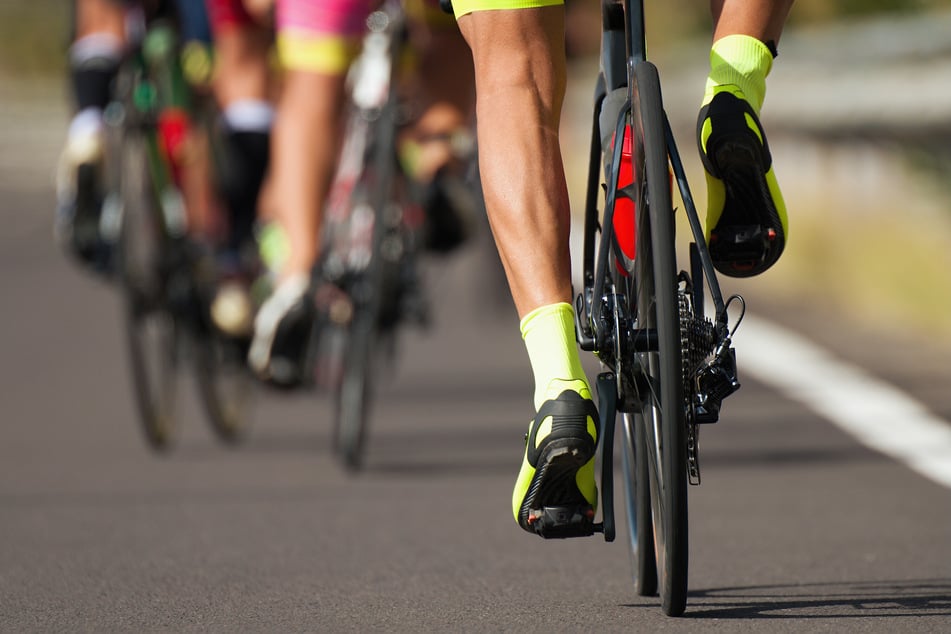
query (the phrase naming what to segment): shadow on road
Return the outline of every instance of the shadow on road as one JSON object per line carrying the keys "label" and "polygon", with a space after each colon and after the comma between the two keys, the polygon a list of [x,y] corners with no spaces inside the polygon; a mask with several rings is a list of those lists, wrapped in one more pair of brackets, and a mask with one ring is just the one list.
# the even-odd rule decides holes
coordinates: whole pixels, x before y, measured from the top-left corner
{"label": "shadow on road", "polygon": [[720,447],[704,452],[701,457],[704,466],[714,465],[718,467],[735,468],[759,468],[773,466],[828,464],[882,463],[889,460],[884,456],[858,445],[828,448],[812,447],[790,448],[776,447],[765,450],[729,449]]}
{"label": "shadow on road", "polygon": [[951,616],[951,578],[883,581],[868,581],[718,588],[690,591],[687,617],[698,619],[796,619],[894,617]]}

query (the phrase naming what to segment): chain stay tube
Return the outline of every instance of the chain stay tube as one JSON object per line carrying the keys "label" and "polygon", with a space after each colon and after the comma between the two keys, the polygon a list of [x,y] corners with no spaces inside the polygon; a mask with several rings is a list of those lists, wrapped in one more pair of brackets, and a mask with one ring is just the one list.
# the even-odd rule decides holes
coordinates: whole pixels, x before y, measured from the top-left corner
{"label": "chain stay tube", "polygon": [[726,313],[725,306],[718,280],[711,260],[698,214],[688,185],[683,166],[675,141],[669,121],[665,112],[665,126],[668,150],[671,164],[685,208],[686,214],[699,256],[702,270],[714,303],[717,324],[719,329],[725,330],[728,317]]}
{"label": "chain stay tube", "polygon": [[[611,174],[607,181],[607,192],[604,216],[602,226],[602,237],[599,247],[593,296],[592,301],[601,301],[604,295],[608,261],[611,244],[611,236],[613,232],[613,219],[617,194],[617,177],[623,144],[616,141],[612,152],[611,169]],[[620,110],[615,130],[615,139],[623,139],[625,125],[630,109],[630,103],[628,99]],[[597,341],[598,348],[602,349],[601,342]]]}

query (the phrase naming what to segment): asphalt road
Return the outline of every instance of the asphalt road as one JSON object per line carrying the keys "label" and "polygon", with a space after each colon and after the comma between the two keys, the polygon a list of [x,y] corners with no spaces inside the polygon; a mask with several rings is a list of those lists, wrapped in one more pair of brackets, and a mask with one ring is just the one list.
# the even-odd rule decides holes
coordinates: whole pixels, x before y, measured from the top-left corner
{"label": "asphalt road", "polygon": [[[433,329],[406,333],[390,378],[380,391],[365,473],[352,478],[338,467],[330,452],[329,402],[317,395],[255,394],[255,429],[244,445],[232,450],[215,442],[189,390],[184,403],[185,433],[179,446],[166,457],[149,452],[139,431],[124,350],[118,298],[112,289],[76,268],[57,251],[50,238],[49,161],[63,124],[9,126],[3,131],[0,188],[0,290],[0,631],[882,631],[946,631],[951,625],[951,490],[860,443],[775,384],[744,373],[743,359],[756,352],[737,341],[743,389],[727,402],[721,423],[703,431],[703,485],[690,491],[691,535],[690,595],[684,619],[663,618],[656,601],[633,596],[625,543],[599,538],[548,543],[523,533],[511,518],[509,500],[530,412],[531,376],[511,308],[494,300],[492,269],[477,245],[430,268],[429,287],[437,310]],[[912,397],[945,422],[951,418],[949,349],[913,332],[869,330],[815,304],[771,300],[757,283],[742,286],[753,315],[783,324]]]}

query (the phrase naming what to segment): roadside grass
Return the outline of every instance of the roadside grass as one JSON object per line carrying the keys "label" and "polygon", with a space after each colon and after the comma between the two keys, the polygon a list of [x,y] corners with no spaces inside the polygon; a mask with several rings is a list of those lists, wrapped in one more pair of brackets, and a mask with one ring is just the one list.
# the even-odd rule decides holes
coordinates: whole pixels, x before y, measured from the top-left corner
{"label": "roadside grass", "polygon": [[[725,291],[743,293],[754,309],[757,297],[783,304],[793,301],[824,306],[842,316],[846,323],[862,324],[881,331],[893,331],[946,344],[951,343],[951,224],[951,196],[932,175],[917,170],[900,154],[883,153],[877,156],[872,180],[849,172],[849,165],[872,151],[862,146],[836,151],[834,173],[823,176],[807,157],[831,151],[821,146],[803,148],[801,141],[791,143],[777,135],[772,148],[789,215],[789,243],[780,261],[766,274],[745,280],[720,277]],[[702,218],[706,195],[702,171],[687,168],[695,200]],[[684,221],[678,223],[678,237],[687,242],[690,231]]]}
{"label": "roadside grass", "polygon": [[907,334],[918,333],[946,342],[951,342],[951,243],[951,222],[934,215],[931,220],[909,218],[904,208],[897,204],[885,213],[870,212],[866,214],[814,213],[818,209],[828,209],[828,202],[814,202],[810,208],[791,208],[789,248],[773,272],[773,279],[759,287],[770,294],[799,296],[811,301],[819,301],[854,320],[885,330],[898,330]]}
{"label": "roadside grass", "polygon": [[71,2],[60,0],[0,0],[0,76],[14,79],[54,76],[63,72],[69,40],[70,23],[72,10]]}

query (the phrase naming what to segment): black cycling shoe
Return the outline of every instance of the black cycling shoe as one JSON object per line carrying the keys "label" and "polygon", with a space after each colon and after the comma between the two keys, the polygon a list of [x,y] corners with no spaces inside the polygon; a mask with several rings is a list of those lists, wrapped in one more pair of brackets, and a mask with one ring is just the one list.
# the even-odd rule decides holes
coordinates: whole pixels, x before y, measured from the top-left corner
{"label": "black cycling shoe", "polygon": [[54,234],[68,253],[96,272],[107,274],[112,270],[112,244],[103,238],[100,228],[104,203],[102,180],[102,166],[98,163],[81,163],[75,168],[69,184],[60,190]]}
{"label": "black cycling shoe", "polygon": [[758,275],[773,265],[784,250],[788,230],[785,205],[773,171],[771,156],[764,131],[755,112],[739,92],[720,91],[699,113],[697,132],[701,158],[707,173],[708,197],[707,224],[707,239],[713,264],[718,271],[731,277],[748,277]]}
{"label": "black cycling shoe", "polygon": [[596,451],[598,414],[593,402],[572,389],[566,389],[557,398],[545,402],[539,410],[530,427],[526,439],[526,452],[513,494],[513,512],[518,523],[524,530],[548,538],[587,536],[595,533],[594,520],[597,501],[597,490],[594,478],[594,459]]}

